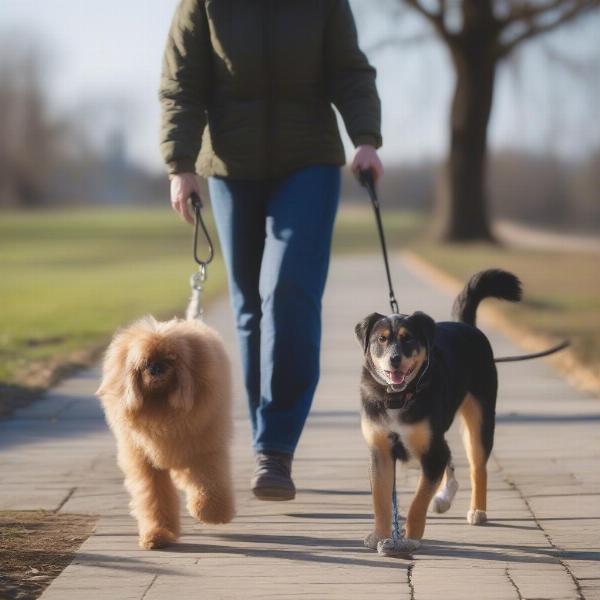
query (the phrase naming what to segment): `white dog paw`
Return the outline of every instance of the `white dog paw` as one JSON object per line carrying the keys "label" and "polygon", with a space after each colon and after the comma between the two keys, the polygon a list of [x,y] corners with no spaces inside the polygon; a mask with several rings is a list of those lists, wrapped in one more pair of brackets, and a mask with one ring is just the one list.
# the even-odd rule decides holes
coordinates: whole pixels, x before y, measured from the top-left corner
{"label": "white dog paw", "polygon": [[410,555],[418,549],[421,544],[419,540],[402,537],[396,540],[389,538],[380,541],[377,545],[377,550],[380,555],[385,556],[405,556]]}
{"label": "white dog paw", "polygon": [[441,514],[446,512],[450,509],[451,505],[451,501],[443,495],[436,495],[433,500],[431,507],[433,512]]}
{"label": "white dog paw", "polygon": [[375,532],[371,532],[364,538],[363,542],[365,547],[373,550],[377,550],[379,542],[385,538],[379,535]]}
{"label": "white dog paw", "polygon": [[481,510],[475,509],[470,509],[467,514],[467,522],[471,525],[481,525],[487,523],[487,516],[486,512]]}
{"label": "white dog paw", "polygon": [[449,467],[448,473],[449,473],[447,482],[443,490],[436,494],[433,500],[431,508],[434,513],[444,513],[448,511],[451,506],[459,486],[454,476],[454,471],[453,467]]}

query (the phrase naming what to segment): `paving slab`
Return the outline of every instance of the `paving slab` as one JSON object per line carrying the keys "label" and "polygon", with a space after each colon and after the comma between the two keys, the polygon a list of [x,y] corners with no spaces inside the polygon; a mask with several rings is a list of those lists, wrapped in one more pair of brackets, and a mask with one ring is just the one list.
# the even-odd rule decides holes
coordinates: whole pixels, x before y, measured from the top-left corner
{"label": "paving slab", "polygon": [[[93,393],[98,384],[99,369],[83,372],[54,389],[44,399],[0,422],[0,508],[52,510],[100,515],[95,532],[81,547],[72,564],[45,590],[43,600],[122,600],[290,598],[358,598],[391,597],[398,599],[600,599],[600,402],[594,396],[576,391],[544,361],[501,365],[496,444],[489,466],[489,525],[474,528],[465,523],[470,491],[468,468],[456,426],[449,435],[461,486],[452,509],[444,515],[429,515],[424,548],[410,560],[383,558],[362,546],[362,537],[370,530],[372,520],[367,451],[360,434],[358,385],[362,355],[353,335],[354,324],[372,311],[388,312],[384,273],[379,255],[339,257],[333,260],[325,299],[321,382],[293,465],[298,492],[296,501],[283,503],[259,502],[248,491],[253,464],[248,423],[229,306],[224,299],[210,306],[206,320],[222,332],[236,366],[234,459],[238,514],[232,524],[205,527],[184,516],[181,542],[165,550],[149,552],[137,548],[135,523],[128,513],[128,500],[115,459],[114,443]],[[391,261],[401,311],[425,310],[437,319],[448,319],[453,299],[397,255]],[[409,468],[398,473],[400,511],[405,511],[416,483],[417,471]],[[481,322],[498,354],[521,352],[509,339]]]}

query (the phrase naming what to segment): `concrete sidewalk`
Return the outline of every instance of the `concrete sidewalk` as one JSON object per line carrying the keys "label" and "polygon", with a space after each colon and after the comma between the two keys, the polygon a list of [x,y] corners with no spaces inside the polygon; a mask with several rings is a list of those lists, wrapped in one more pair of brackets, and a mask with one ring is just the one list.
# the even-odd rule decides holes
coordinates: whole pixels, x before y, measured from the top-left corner
{"label": "concrete sidewalk", "polygon": [[[600,401],[571,388],[543,361],[501,365],[496,445],[490,462],[488,526],[470,527],[465,522],[469,495],[469,480],[465,456],[455,429],[449,437],[461,486],[453,508],[444,515],[429,515],[424,549],[411,560],[383,558],[362,546],[362,538],[370,529],[372,516],[367,469],[367,451],[360,434],[358,384],[362,353],[353,338],[353,325],[371,311],[388,312],[384,275],[379,256],[337,258],[333,261],[324,312],[323,367],[321,383],[293,468],[299,495],[293,503],[257,502],[247,490],[253,463],[243,394],[237,379],[235,458],[238,516],[229,526],[205,527],[185,516],[181,543],[164,551],[144,552],[137,548],[135,523],[127,513],[128,500],[115,461],[114,444],[93,394],[98,382],[98,370],[88,371],[64,383],[39,402],[0,423],[0,509],[43,509],[100,514],[96,531],[82,546],[74,561],[41,597],[45,600],[120,600],[294,598],[496,599],[600,599]],[[425,310],[438,319],[448,318],[452,298],[408,268],[399,256],[394,256],[392,268],[402,311]],[[228,306],[224,300],[213,306],[206,318],[226,336],[233,358],[237,358]],[[416,482],[416,470],[399,476],[398,490],[402,510],[406,509]],[[498,355],[519,352],[506,338],[483,325]]]}

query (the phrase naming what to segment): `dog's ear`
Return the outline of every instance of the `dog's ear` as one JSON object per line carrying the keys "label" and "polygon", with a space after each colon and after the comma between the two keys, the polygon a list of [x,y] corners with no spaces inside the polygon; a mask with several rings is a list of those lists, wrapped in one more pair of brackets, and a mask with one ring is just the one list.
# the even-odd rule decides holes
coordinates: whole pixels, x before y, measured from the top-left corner
{"label": "dog's ear", "polygon": [[375,312],[369,315],[355,326],[355,333],[357,338],[363,349],[363,353],[366,353],[368,346],[368,342],[371,331],[374,324],[386,316],[379,313]]}
{"label": "dog's ear", "polygon": [[120,399],[123,397],[125,388],[125,372],[124,365],[126,361],[127,354],[125,346],[120,343],[122,335],[116,334],[105,353],[103,363],[103,371],[101,384],[95,393],[96,396],[102,399]]}
{"label": "dog's ear", "polygon": [[421,335],[426,342],[428,350],[432,346],[435,333],[435,321],[430,316],[423,312],[417,311],[412,314],[407,320],[411,328],[414,328],[417,333]]}
{"label": "dog's ear", "polygon": [[126,406],[130,411],[136,411],[141,409],[143,404],[143,397],[140,390],[138,379],[139,375],[137,371],[133,369],[127,369],[125,373],[124,394],[123,400]]}

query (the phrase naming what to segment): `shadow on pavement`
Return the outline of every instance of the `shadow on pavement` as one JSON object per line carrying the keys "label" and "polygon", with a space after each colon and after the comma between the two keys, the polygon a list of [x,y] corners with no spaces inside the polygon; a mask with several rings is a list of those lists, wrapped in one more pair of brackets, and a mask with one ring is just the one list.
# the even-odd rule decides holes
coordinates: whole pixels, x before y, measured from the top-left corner
{"label": "shadow on pavement", "polygon": [[[242,555],[246,557],[283,559],[294,561],[323,563],[339,565],[346,565],[365,566],[388,569],[390,565],[389,560],[395,559],[384,559],[376,555],[373,551],[363,547],[359,540],[322,540],[315,538],[300,536],[258,536],[259,542],[261,537],[270,539],[262,543],[281,544],[281,548],[266,548],[208,545],[210,544],[181,543],[168,549],[173,553],[190,553],[197,554],[212,553]],[[372,556],[374,560],[346,557],[337,555],[340,552],[349,552]],[[221,538],[235,542],[241,541],[246,542],[256,541],[256,536],[248,536],[250,539],[238,539],[238,536],[220,536]],[[327,555],[326,551],[335,552],[336,555]],[[409,568],[410,562],[406,561],[405,565],[399,565]],[[305,546],[311,546],[320,547],[313,550]],[[294,545],[303,547],[297,549],[293,549]]]}
{"label": "shadow on pavement", "polygon": [[299,493],[331,495],[337,495],[360,496],[371,496],[371,491],[347,490],[338,490],[318,489],[304,488],[300,488],[296,490]]}
{"label": "shadow on pavement", "polygon": [[594,422],[600,421],[600,413],[552,415],[551,414],[513,413],[507,414],[498,414],[496,417],[496,423],[525,423],[529,424],[542,423],[559,423]]}
{"label": "shadow on pavement", "polygon": [[539,547],[499,544],[467,543],[453,542],[428,539],[419,552],[424,555],[487,560],[496,560],[506,562],[521,562],[556,563],[560,559],[575,560],[600,561],[600,551],[568,551],[560,550],[549,547]]}

